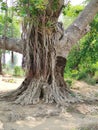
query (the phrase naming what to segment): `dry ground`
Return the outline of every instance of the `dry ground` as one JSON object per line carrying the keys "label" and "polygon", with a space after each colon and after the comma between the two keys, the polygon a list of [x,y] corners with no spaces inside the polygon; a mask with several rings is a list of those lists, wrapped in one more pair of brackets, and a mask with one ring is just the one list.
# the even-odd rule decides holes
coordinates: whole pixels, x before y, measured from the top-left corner
{"label": "dry ground", "polygon": [[[98,85],[94,86],[87,85],[86,83],[82,82],[78,82],[76,81],[73,86],[73,91],[79,95],[80,95],[81,99],[84,99],[83,102],[72,104],[68,106],[65,108],[59,107],[61,108],[56,107],[54,103],[54,105],[49,105],[45,104],[41,105],[42,104],[34,105],[22,106],[13,104],[13,103],[8,102],[0,101],[0,130],[98,130]],[[20,78],[2,77],[1,75],[0,80],[0,93],[14,89],[15,89],[20,85],[23,80],[24,79]]]}

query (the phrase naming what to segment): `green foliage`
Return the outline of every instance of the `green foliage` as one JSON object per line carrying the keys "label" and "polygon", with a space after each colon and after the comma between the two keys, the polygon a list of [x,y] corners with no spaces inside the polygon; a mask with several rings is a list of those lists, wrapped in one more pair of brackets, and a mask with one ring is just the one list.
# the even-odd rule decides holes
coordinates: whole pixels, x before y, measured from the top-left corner
{"label": "green foliage", "polygon": [[15,66],[14,69],[14,76],[24,76],[24,72],[22,68],[19,66]]}
{"label": "green foliage", "polygon": [[73,6],[69,3],[67,7],[63,8],[63,12],[64,18],[63,23],[64,21],[64,28],[67,28],[75,19],[84,8],[84,6],[79,5]]}
{"label": "green foliage", "polygon": [[58,2],[58,0],[54,0],[53,3],[52,9],[55,11],[56,11],[59,5]]}
{"label": "green foliage", "polygon": [[12,65],[8,64],[7,64],[3,66],[3,73],[6,74],[18,77],[24,77],[25,75],[25,73],[21,66],[16,66],[12,67]]}
{"label": "green foliage", "polygon": [[43,13],[47,6],[46,5],[48,4],[47,1],[41,0],[28,0],[30,1],[26,0],[18,0],[15,8],[13,8],[17,11],[18,15],[22,16],[20,17],[25,17],[29,15],[29,16],[34,17],[38,16],[40,14],[38,13]]}
{"label": "green foliage", "polygon": [[11,16],[9,16],[5,18],[4,14],[0,14],[0,35],[3,35],[4,31],[3,33],[5,25],[6,21],[7,23],[7,27],[8,25],[6,33],[7,38],[8,37],[12,37],[12,29],[13,31],[13,37],[18,38],[20,37],[20,30],[19,23],[19,19],[17,19],[14,15],[13,20],[12,20]]}
{"label": "green foliage", "polygon": [[12,19],[9,17],[5,17],[5,21],[9,21],[7,22],[12,23]]}
{"label": "green foliage", "polygon": [[[18,15],[20,15],[22,17],[30,16],[31,18],[34,17],[32,18],[39,16],[39,14],[43,14],[45,10],[49,5],[49,4],[48,0],[28,0],[30,1],[26,0],[18,0],[17,2],[16,0],[16,5],[14,9],[15,9],[16,12],[17,10]],[[58,2],[58,0],[54,0],[52,1],[52,5],[51,9],[54,11],[56,11],[59,5]]]}
{"label": "green foliage", "polygon": [[0,1],[1,3],[1,8],[0,6],[1,10],[7,11],[8,9],[6,2],[3,2],[2,0]]}
{"label": "green foliage", "polygon": [[[7,2],[2,0],[0,0],[0,6],[1,10],[0,17],[0,35],[7,35],[5,36],[10,37],[16,37],[14,38],[20,37],[20,33],[19,20],[19,16],[17,20],[17,18],[14,14],[13,10],[14,12],[14,7],[8,7]],[[6,34],[5,34],[5,30],[6,30]]]}
{"label": "green foliage", "polygon": [[20,38],[20,34],[21,36],[20,31],[20,27],[19,25],[20,23],[19,24],[20,20],[15,17],[13,19],[13,22],[9,24],[7,34],[8,37],[12,37],[12,29],[13,31],[13,37],[16,38]]}
{"label": "green foliage", "polygon": [[65,75],[71,75],[69,76],[79,80],[83,80],[90,84],[95,84],[98,79],[97,75],[98,67],[98,14],[97,14],[94,19],[92,23],[90,24],[91,28],[91,30],[86,36],[81,39],[77,45],[73,47],[68,57],[68,58],[67,66],[65,71],[67,74]]}
{"label": "green foliage", "polygon": [[72,6],[69,2],[68,6],[63,9],[63,13],[65,16],[74,17],[78,16],[78,15],[84,8],[85,7],[80,5]]}

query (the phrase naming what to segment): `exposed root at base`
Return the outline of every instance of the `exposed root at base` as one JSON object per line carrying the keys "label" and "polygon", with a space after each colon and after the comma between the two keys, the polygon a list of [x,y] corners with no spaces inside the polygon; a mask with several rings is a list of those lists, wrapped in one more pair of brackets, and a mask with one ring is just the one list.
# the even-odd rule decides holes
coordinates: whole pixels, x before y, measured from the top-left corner
{"label": "exposed root at base", "polygon": [[78,97],[72,92],[66,88],[65,87],[61,87],[57,86],[56,81],[54,84],[50,84],[50,85],[47,83],[45,83],[40,80],[32,80],[30,81],[26,79],[25,80],[22,84],[17,90],[7,93],[3,95],[0,95],[0,100],[14,101],[14,103],[24,105],[32,104],[36,104],[40,102],[40,101],[44,103],[53,103],[55,102],[56,104],[65,106],[71,103],[75,103],[80,101]]}

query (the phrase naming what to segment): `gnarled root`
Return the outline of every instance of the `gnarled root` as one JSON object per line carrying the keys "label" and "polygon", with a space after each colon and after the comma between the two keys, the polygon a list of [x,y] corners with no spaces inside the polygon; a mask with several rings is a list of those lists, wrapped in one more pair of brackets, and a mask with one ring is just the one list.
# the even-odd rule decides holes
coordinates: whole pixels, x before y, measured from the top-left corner
{"label": "gnarled root", "polygon": [[36,104],[40,102],[41,100],[41,102],[50,103],[54,103],[54,102],[60,105],[66,105],[68,103],[73,103],[77,101],[77,98],[75,97],[73,97],[72,92],[63,86],[61,88],[58,83],[54,81],[52,84],[49,84],[44,82],[40,79],[41,80],[37,80],[31,79],[33,80],[25,79],[21,86],[16,90],[8,93],[1,96],[0,97],[1,100],[14,101],[14,103],[23,105],[32,104]]}

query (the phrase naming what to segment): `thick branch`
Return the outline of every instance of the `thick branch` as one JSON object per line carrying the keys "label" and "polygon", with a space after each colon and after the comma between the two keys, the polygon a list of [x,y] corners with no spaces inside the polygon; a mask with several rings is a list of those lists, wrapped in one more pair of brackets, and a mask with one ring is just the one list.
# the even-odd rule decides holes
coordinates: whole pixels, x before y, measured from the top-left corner
{"label": "thick branch", "polygon": [[70,26],[66,29],[65,34],[60,43],[58,43],[56,47],[57,53],[58,56],[67,57],[68,54],[74,44],[78,42],[76,41],[79,41],[88,31],[88,27],[87,27],[90,22],[91,22],[98,11],[98,0],[92,0],[85,8],[75,21],[73,22],[71,26]]}
{"label": "thick branch", "polygon": [[23,41],[18,39],[6,38],[4,38],[4,39],[0,37],[0,49],[8,50],[13,51],[20,53],[22,53],[22,51]]}

